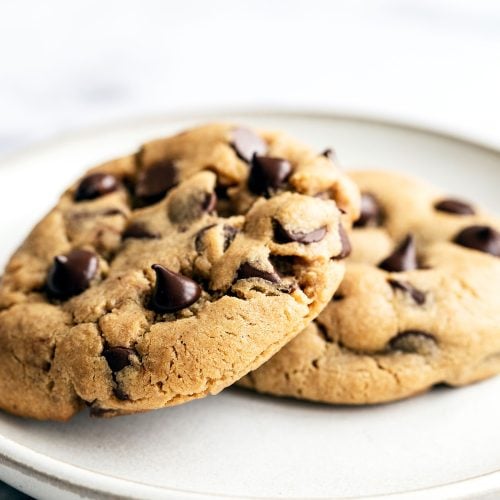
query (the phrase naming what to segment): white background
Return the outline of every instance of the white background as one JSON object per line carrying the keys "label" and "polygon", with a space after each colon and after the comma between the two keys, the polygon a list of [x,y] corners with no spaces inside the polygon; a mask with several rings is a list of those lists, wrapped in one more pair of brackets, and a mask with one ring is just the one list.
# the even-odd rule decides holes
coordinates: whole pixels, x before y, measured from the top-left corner
{"label": "white background", "polygon": [[326,109],[376,114],[450,129],[491,143],[500,144],[500,2],[493,0],[350,0],[346,1],[306,0],[92,0],[78,1],[56,0],[1,0],[0,11],[0,154],[63,132],[115,120],[128,120],[145,113],[161,113],[183,108],[261,106]]}

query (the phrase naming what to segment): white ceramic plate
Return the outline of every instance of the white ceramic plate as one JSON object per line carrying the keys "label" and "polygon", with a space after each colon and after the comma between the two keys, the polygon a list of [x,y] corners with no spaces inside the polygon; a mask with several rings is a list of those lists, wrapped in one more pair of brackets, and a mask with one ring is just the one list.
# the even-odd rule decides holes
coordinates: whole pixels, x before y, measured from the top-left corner
{"label": "white ceramic plate", "polygon": [[[0,413],[0,478],[36,497],[53,498],[120,496],[146,498],[211,498],[215,497],[296,498],[347,498],[365,496],[394,496],[408,498],[498,498],[500,488],[500,377],[459,390],[438,389],[419,397],[394,404],[361,408],[344,408],[263,397],[236,389],[186,405],[141,415],[107,420],[91,419],[84,412],[68,424],[28,421]],[[141,141],[209,119],[235,120],[260,127],[282,128],[313,144],[319,151],[332,145],[347,168],[369,166],[408,171],[429,179],[451,192],[479,201],[500,213],[500,153],[465,141],[427,131],[362,119],[321,114],[249,113],[145,119],[74,135],[7,159],[0,168],[1,254],[2,265],[33,223],[53,204],[62,189],[86,168],[102,160],[133,150]]]}

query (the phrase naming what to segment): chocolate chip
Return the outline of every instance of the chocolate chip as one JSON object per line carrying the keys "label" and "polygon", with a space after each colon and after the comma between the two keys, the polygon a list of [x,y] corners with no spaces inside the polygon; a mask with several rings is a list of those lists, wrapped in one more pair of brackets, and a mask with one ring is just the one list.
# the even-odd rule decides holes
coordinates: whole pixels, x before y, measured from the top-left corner
{"label": "chocolate chip", "polygon": [[98,260],[95,254],[89,251],[78,249],[74,249],[67,254],[56,256],[53,264],[49,271],[47,279],[47,291],[49,295],[55,298],[63,300],[78,294],[87,289],[92,278],[96,275],[98,267]]}
{"label": "chocolate chip", "polygon": [[326,148],[321,154],[321,156],[323,156],[333,161],[336,159],[336,155],[335,151],[331,148]]}
{"label": "chocolate chip", "polygon": [[271,253],[269,259],[273,267],[281,277],[286,276],[292,276],[295,274],[295,270],[296,266],[300,259],[296,256],[290,255],[272,255]]}
{"label": "chocolate chip", "polygon": [[434,207],[436,210],[458,215],[475,215],[475,209],[469,204],[463,201],[456,199],[448,198],[435,203]]}
{"label": "chocolate chip", "polygon": [[115,387],[114,389],[113,387],[113,392],[116,398],[123,401],[126,401],[130,399],[128,395],[119,387]]}
{"label": "chocolate chip", "polygon": [[105,358],[110,368],[113,372],[117,372],[130,365],[130,356],[134,354],[134,352],[132,349],[123,347],[109,347],[103,350],[102,354]]}
{"label": "chocolate chip", "polygon": [[342,293],[336,292],[332,298],[333,303],[334,302],[338,302],[341,301],[345,299],[345,297]]}
{"label": "chocolate chip", "polygon": [[263,139],[250,130],[245,128],[240,127],[233,130],[231,134],[231,144],[238,156],[245,162],[250,163],[254,155],[254,154],[263,155],[267,153],[267,145]]}
{"label": "chocolate chip", "polygon": [[218,184],[215,188],[215,193],[218,199],[221,200],[227,200],[231,199],[229,198],[228,189],[232,186],[220,185]]}
{"label": "chocolate chip", "polygon": [[453,241],[462,246],[473,249],[493,255],[500,258],[500,232],[489,226],[473,225],[475,226],[470,226],[464,229],[457,234]]}
{"label": "chocolate chip", "polygon": [[271,272],[265,271],[257,268],[253,265],[247,262],[242,264],[239,268],[237,272],[237,280],[243,279],[256,278],[261,278],[267,281],[274,283],[278,283],[281,281],[279,275],[275,271]]}
{"label": "chocolate chip", "polygon": [[423,305],[426,300],[426,294],[420,290],[416,288],[408,282],[400,281],[392,279],[389,279],[388,282],[393,289],[400,290],[410,295],[413,300],[419,305]]}
{"label": "chocolate chip", "polygon": [[248,187],[252,193],[259,195],[269,196],[272,191],[284,186],[288,177],[292,171],[292,166],[286,159],[279,158],[253,155],[252,166],[248,181]]}
{"label": "chocolate chip", "polygon": [[164,160],[142,170],[138,175],[135,191],[136,196],[141,199],[144,203],[149,204],[154,203],[163,198],[168,191],[178,183],[178,173],[175,164],[169,160]]}
{"label": "chocolate chip", "polygon": [[413,235],[409,234],[397,247],[391,255],[379,263],[378,267],[389,272],[397,272],[410,271],[418,268],[417,257],[416,253],[415,240]]}
{"label": "chocolate chip", "polygon": [[291,242],[295,242],[307,244],[318,242],[324,238],[327,232],[326,226],[321,227],[307,233],[302,231],[291,231],[284,228],[278,220],[273,220],[274,239],[277,243],[284,244]]}
{"label": "chocolate chip", "polygon": [[229,247],[235,238],[238,232],[238,231],[235,227],[228,225],[224,225],[223,229],[224,235],[223,251],[225,252]]}
{"label": "chocolate chip", "polygon": [[352,248],[351,244],[346,231],[345,230],[342,224],[339,224],[339,234],[342,246],[341,253],[335,258],[340,259],[342,259],[347,257],[351,254]]}
{"label": "chocolate chip", "polygon": [[201,297],[201,287],[193,280],[181,274],[172,271],[158,264],[154,264],[152,267],[156,274],[156,282],[150,304],[150,307],[157,312],[164,313],[171,313],[176,312],[189,306],[196,302]]}
{"label": "chocolate chip", "polygon": [[217,198],[216,193],[212,192],[210,193],[206,193],[206,194],[202,203],[201,207],[204,212],[211,213],[215,210],[217,203]]}
{"label": "chocolate chip", "polygon": [[119,183],[117,179],[113,175],[104,173],[95,173],[84,178],[80,183],[75,193],[74,197],[76,201],[91,200],[102,196],[117,190]]}
{"label": "chocolate chip", "polygon": [[383,218],[382,211],[378,202],[375,196],[369,193],[362,193],[361,200],[361,212],[360,216],[356,222],[354,223],[354,227],[373,227],[380,226],[382,222]]}
{"label": "chocolate chip", "polygon": [[407,353],[416,353],[424,355],[432,354],[435,350],[436,344],[437,343],[435,338],[432,334],[418,330],[409,330],[402,332],[390,340],[389,345],[391,349],[401,351]]}
{"label": "chocolate chip", "polygon": [[137,239],[155,239],[160,238],[159,233],[153,232],[148,231],[145,227],[137,223],[131,223],[125,230],[122,235],[122,239],[134,238]]}

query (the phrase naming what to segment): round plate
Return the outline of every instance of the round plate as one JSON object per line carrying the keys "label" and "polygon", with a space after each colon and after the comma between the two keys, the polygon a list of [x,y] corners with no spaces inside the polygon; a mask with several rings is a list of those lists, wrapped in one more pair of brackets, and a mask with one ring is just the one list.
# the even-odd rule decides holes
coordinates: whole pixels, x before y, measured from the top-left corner
{"label": "round plate", "polygon": [[[219,395],[172,408],[140,415],[104,420],[90,418],[85,411],[69,423],[35,422],[0,413],[0,478],[38,498],[76,497],[201,498],[226,497],[279,498],[327,498],[394,495],[406,498],[496,498],[500,491],[500,377],[461,389],[436,389],[427,394],[398,403],[368,407],[337,407],[262,396],[232,388]],[[314,145],[319,151],[333,145],[344,167],[375,167],[407,171],[428,179],[451,193],[475,200],[500,213],[500,153],[469,142],[438,133],[366,119],[316,114],[270,113],[249,112],[145,119],[74,135],[6,159],[0,169],[0,209],[2,214],[0,258],[3,264],[34,222],[56,201],[58,194],[88,166],[135,149],[143,141],[208,120],[237,121],[264,128],[281,128]]]}

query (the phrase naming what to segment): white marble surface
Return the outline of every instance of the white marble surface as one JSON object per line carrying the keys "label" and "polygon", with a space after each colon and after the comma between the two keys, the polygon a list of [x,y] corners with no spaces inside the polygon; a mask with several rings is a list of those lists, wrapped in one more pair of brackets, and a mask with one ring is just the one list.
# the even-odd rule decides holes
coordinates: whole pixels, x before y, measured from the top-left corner
{"label": "white marble surface", "polygon": [[67,1],[1,0],[0,13],[0,154],[21,148],[27,144],[67,131],[119,119],[133,120],[134,116],[186,108],[255,106],[330,109],[385,115],[449,129],[500,145],[500,2],[493,0],[209,0],[93,0]]}

